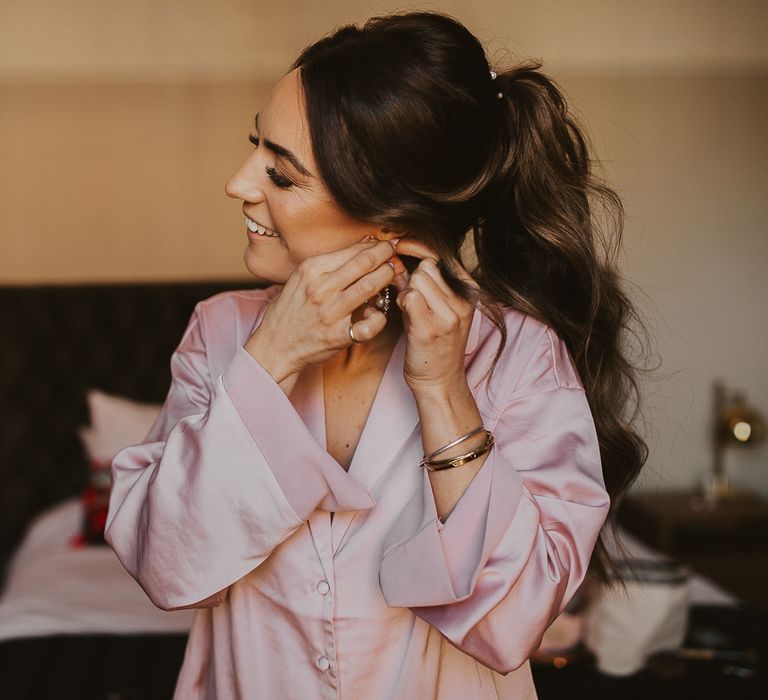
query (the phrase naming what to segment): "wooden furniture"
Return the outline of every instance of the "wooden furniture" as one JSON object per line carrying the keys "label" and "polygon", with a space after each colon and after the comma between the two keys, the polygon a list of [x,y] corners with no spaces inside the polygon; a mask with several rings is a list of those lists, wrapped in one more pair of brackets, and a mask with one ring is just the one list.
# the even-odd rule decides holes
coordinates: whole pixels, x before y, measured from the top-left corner
{"label": "wooden furniture", "polygon": [[735,493],[716,507],[710,509],[701,497],[685,492],[660,492],[627,497],[620,508],[619,521],[627,530],[650,546],[689,565],[694,570],[706,576],[756,609],[768,612],[768,502],[748,492]]}

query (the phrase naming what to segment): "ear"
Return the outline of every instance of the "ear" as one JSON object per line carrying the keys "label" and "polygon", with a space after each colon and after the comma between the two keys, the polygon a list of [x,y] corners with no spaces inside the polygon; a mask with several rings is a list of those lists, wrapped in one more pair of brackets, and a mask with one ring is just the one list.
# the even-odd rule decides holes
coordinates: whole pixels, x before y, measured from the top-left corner
{"label": "ear", "polygon": [[391,228],[384,227],[376,231],[372,232],[365,236],[360,242],[363,242],[374,239],[381,240],[389,240],[395,238],[401,238],[403,234],[399,234]]}
{"label": "ear", "polygon": [[397,227],[384,226],[379,229],[379,232],[385,237],[408,238],[415,239],[416,235],[413,230],[408,229],[401,226]]}
{"label": "ear", "polygon": [[382,240],[389,240],[395,238],[401,238],[403,234],[401,234],[388,227],[382,227],[376,237]]}

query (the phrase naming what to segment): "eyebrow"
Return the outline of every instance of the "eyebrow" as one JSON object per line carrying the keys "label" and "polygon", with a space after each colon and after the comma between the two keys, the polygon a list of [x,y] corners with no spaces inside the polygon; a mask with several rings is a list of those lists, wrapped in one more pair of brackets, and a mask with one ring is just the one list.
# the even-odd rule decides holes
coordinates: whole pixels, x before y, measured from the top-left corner
{"label": "eyebrow", "polygon": [[[278,156],[287,160],[295,167],[298,172],[307,177],[313,177],[310,171],[304,167],[297,157],[289,150],[277,144],[266,139],[263,139],[264,146]],[[259,113],[256,113],[254,121],[254,125],[258,134],[259,131],[259,124],[258,126]]]}

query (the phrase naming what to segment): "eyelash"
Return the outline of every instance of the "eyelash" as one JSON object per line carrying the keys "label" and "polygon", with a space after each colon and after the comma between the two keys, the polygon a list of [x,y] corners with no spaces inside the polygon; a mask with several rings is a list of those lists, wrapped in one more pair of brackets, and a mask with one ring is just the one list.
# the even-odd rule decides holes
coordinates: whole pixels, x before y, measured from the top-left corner
{"label": "eyelash", "polygon": [[[269,177],[276,186],[282,189],[290,188],[294,183],[290,180],[279,174],[275,168],[267,165],[266,172]],[[250,135],[248,136],[249,141],[257,147],[259,146],[260,138]]]}

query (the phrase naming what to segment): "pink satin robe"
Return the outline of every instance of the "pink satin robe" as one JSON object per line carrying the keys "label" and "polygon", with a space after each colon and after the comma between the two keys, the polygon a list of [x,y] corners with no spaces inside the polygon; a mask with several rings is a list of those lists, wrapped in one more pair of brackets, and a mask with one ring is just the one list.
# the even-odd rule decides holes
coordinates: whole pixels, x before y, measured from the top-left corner
{"label": "pink satin robe", "polygon": [[263,367],[242,347],[280,287],[222,293],[198,303],[171,362],[172,384],[160,415],[142,443],[122,449],[112,462],[113,483],[105,539],[156,607],[166,610],[197,607],[174,695],[175,700],[218,699],[478,700],[536,698],[528,658],[537,648],[544,632],[578,588],[609,506],[593,420],[581,383],[564,344],[550,328],[516,311],[507,310],[508,343],[487,395],[486,385],[474,386],[490,363],[500,336],[490,320],[476,309],[465,354],[468,379],[486,427],[495,433],[495,446],[444,525],[438,520],[426,471],[418,466],[423,453],[417,405],[402,375],[406,336],[400,337],[382,379],[348,473],[326,452],[322,376],[319,365],[304,371],[292,395],[296,408]]}

